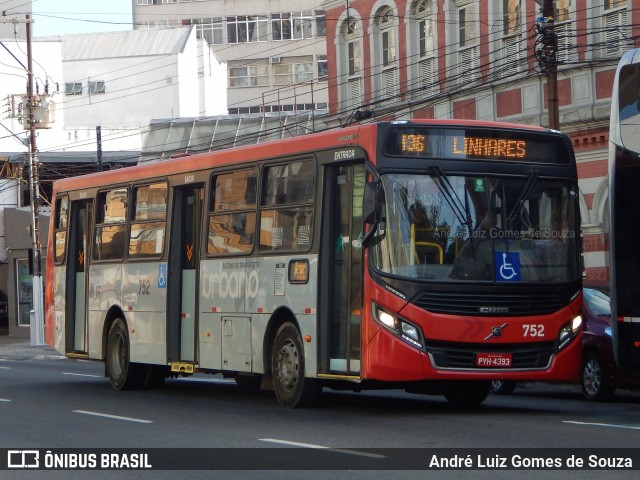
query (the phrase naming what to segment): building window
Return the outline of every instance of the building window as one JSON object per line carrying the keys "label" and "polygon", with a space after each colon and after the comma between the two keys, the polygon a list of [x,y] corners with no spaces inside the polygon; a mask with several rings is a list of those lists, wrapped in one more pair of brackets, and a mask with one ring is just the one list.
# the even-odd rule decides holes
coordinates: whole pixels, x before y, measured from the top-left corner
{"label": "building window", "polygon": [[503,0],[503,31],[504,35],[509,35],[518,32],[520,27],[520,0]]}
{"label": "building window", "polygon": [[311,81],[313,80],[313,65],[310,63],[295,63],[291,64],[279,64],[273,65],[275,80],[275,85],[284,85],[294,83],[301,83]]}
{"label": "building window", "polygon": [[306,11],[302,12],[298,12],[292,13],[293,25],[293,38],[295,39],[312,38],[312,26],[313,18],[310,11]]}
{"label": "building window", "polygon": [[339,80],[341,86],[340,95],[341,109],[348,110],[357,108],[361,106],[363,99],[363,86],[361,45],[359,21],[353,18],[349,18],[342,23],[341,30],[341,53],[339,57],[343,63],[342,72],[346,72],[346,80]]}
{"label": "building window", "polygon": [[320,37],[326,36],[326,26],[325,19],[326,19],[324,10],[315,10],[314,13],[315,17],[316,29],[316,35]]}
{"label": "building window", "polygon": [[421,0],[416,7],[416,15],[418,19],[419,41],[420,57],[433,56],[434,54],[434,39],[433,24],[434,20],[433,13],[433,9],[431,0]]}
{"label": "building window", "polygon": [[375,95],[379,100],[390,101],[394,101],[398,93],[398,84],[396,58],[396,34],[394,20],[395,17],[392,9],[388,7],[383,7],[376,12],[375,22],[377,29],[376,45],[374,47],[378,61],[375,67],[376,74],[374,78],[375,84]]}
{"label": "building window", "polygon": [[520,65],[522,58],[522,42],[520,30],[521,18],[521,0],[503,0],[502,4],[503,10],[503,18],[502,59],[501,63],[502,67],[501,75],[509,74],[509,72],[518,72],[521,66]]}
{"label": "building window", "polygon": [[105,88],[105,82],[103,81],[89,81],[88,86],[88,93],[91,95],[99,94],[103,94],[106,93]]}
{"label": "building window", "polygon": [[[308,38],[312,38],[312,33],[313,17],[310,10],[303,12],[281,13],[271,13],[272,35],[273,40],[287,40]],[[324,16],[322,23],[324,31]]]}
{"label": "building window", "polygon": [[196,25],[196,34],[198,39],[204,39],[210,45],[219,45],[223,43],[223,22],[222,17],[212,17],[210,18],[188,19],[181,20],[183,25]]}
{"label": "building window", "polygon": [[603,22],[604,32],[604,42],[605,46],[604,53],[605,56],[619,56],[628,49],[633,48],[632,35],[627,4],[627,0],[604,0]]}
{"label": "building window", "polygon": [[575,36],[572,0],[555,0],[553,4],[554,10],[555,25],[554,29],[557,39],[557,59],[558,63],[569,63],[577,60],[577,55],[574,46],[574,36]]}
{"label": "building window", "polygon": [[318,81],[327,81],[328,77],[328,72],[327,55],[317,55],[317,73]]}
{"label": "building window", "polygon": [[71,82],[69,83],[65,83],[65,95],[81,95],[82,93],[82,83],[80,82]]}
{"label": "building window", "polygon": [[262,15],[256,15],[252,16],[230,16],[226,18],[227,28],[228,43],[237,43],[260,42],[268,40],[268,20],[266,16]]}
{"label": "building window", "polygon": [[478,19],[476,11],[476,5],[468,5],[458,10],[458,43],[459,47],[458,68],[458,85],[472,84],[478,80],[480,71],[478,44],[479,43],[478,32]]}
{"label": "building window", "polygon": [[361,59],[360,44],[358,40],[354,41],[350,41],[348,44],[348,72],[350,76],[356,75],[360,72],[361,68]]}
{"label": "building window", "polygon": [[377,20],[381,34],[382,54],[382,65],[386,67],[395,64],[396,54],[396,50],[395,31],[393,21],[393,11],[389,8],[384,8],[380,13]]}
{"label": "building window", "polygon": [[229,87],[235,87],[266,86],[268,85],[268,69],[266,65],[257,65],[253,66],[248,66],[229,68]]}
{"label": "building window", "polygon": [[273,40],[289,40],[292,38],[291,27],[291,13],[271,13],[272,32],[272,36]]}
{"label": "building window", "polygon": [[417,31],[419,51],[418,78],[420,78],[420,89],[416,93],[420,96],[425,95],[431,95],[438,92],[437,63],[435,52],[435,34],[434,29],[435,23],[435,19],[432,0],[419,0],[416,5],[415,10],[418,32]]}

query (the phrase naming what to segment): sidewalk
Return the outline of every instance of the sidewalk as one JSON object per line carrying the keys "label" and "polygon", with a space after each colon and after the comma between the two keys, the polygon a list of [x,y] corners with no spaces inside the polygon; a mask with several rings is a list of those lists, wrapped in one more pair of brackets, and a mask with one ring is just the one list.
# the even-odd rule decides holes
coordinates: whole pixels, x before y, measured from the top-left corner
{"label": "sidewalk", "polygon": [[0,359],[15,360],[48,359],[64,359],[65,357],[57,352],[52,348],[47,345],[42,345],[32,346],[29,339],[23,338],[17,338],[4,335],[0,337]]}

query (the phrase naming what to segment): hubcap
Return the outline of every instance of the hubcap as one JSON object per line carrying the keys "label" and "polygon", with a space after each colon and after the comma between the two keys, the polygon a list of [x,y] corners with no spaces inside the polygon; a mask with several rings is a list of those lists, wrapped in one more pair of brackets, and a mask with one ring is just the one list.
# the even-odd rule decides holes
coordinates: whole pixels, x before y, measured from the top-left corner
{"label": "hubcap", "polygon": [[592,395],[596,395],[599,391],[601,387],[602,383],[602,373],[599,362],[594,359],[590,359],[589,361],[585,363],[583,374],[583,382],[585,390],[588,394]]}
{"label": "hubcap", "polygon": [[278,352],[277,363],[277,374],[279,382],[285,391],[290,392],[295,388],[297,380],[299,368],[299,363],[298,352],[292,340],[288,339],[282,346]]}

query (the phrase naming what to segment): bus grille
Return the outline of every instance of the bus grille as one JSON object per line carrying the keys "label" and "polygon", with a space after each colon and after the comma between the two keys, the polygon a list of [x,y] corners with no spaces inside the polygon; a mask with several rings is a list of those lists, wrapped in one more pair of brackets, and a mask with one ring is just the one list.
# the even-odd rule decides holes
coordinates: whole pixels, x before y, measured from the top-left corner
{"label": "bus grille", "polygon": [[445,314],[501,317],[502,316],[525,316],[549,314],[558,311],[563,307],[563,303],[558,295],[554,293],[524,293],[516,295],[510,294],[448,292],[429,291],[421,294],[412,301],[415,305],[430,312]]}
{"label": "bus grille", "polygon": [[551,357],[555,351],[555,342],[544,342],[529,344],[469,344],[461,346],[460,344],[451,344],[444,342],[428,342],[426,351],[432,356],[435,366],[441,368],[476,369],[486,370],[489,368],[476,366],[475,362],[477,353],[512,353],[512,366],[508,369],[539,369],[548,367]]}

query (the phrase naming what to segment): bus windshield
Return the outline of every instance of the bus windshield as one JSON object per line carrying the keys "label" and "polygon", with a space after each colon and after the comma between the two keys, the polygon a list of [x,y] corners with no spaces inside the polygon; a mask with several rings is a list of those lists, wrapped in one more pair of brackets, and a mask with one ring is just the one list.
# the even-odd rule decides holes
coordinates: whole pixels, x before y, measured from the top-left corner
{"label": "bus windshield", "polygon": [[432,176],[409,174],[386,174],[381,177],[385,195],[384,215],[372,244],[373,266],[381,272],[412,279],[440,281],[525,282],[549,283],[570,281],[580,277],[580,268],[576,261],[579,246],[577,188],[573,182],[541,179],[534,174],[528,177],[514,178],[450,175],[438,174]]}

